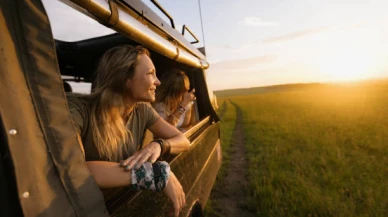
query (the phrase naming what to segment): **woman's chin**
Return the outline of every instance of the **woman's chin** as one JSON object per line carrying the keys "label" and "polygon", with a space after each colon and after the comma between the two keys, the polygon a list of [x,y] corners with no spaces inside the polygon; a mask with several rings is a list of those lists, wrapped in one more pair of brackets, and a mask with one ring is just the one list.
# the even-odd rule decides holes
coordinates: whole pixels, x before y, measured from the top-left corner
{"label": "woman's chin", "polygon": [[146,97],[144,101],[152,103],[155,102],[156,98],[154,95],[150,95],[152,96]]}

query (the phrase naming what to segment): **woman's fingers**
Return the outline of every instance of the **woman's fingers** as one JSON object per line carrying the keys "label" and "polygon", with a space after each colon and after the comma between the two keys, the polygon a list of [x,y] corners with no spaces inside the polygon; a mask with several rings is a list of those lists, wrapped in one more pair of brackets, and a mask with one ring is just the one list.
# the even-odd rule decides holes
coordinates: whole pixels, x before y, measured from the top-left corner
{"label": "woman's fingers", "polygon": [[180,205],[177,197],[176,200],[173,201],[174,211],[175,216],[178,217],[179,215],[180,209]]}
{"label": "woman's fingers", "polygon": [[138,163],[137,161],[135,169],[139,169],[141,165],[145,162],[147,162],[150,158],[151,156],[152,155],[147,153],[145,154],[139,158]]}
{"label": "woman's fingers", "polygon": [[158,142],[151,142],[151,143],[141,150],[137,152],[131,157],[128,158],[120,163],[120,167],[121,166],[125,167],[126,170],[129,170],[133,168],[133,166],[137,165],[136,169],[140,168],[141,164],[142,164],[147,161],[151,162],[152,163],[156,162],[157,158],[160,156],[161,152],[161,148]]}
{"label": "woman's fingers", "polygon": [[155,163],[157,160],[159,156],[155,154],[151,155],[151,157],[149,158],[149,162],[151,163]]}
{"label": "woman's fingers", "polygon": [[178,193],[180,196],[179,195],[180,205],[180,211],[182,210],[186,203],[185,199],[185,195],[183,190],[180,184],[179,183]]}
{"label": "woman's fingers", "polygon": [[130,156],[132,157],[129,157],[126,159],[120,162],[120,166],[122,167],[126,167],[130,161],[134,158],[134,156]]}
{"label": "woman's fingers", "polygon": [[163,190],[167,197],[168,196],[169,197],[173,204],[173,208],[175,216],[179,216],[179,214],[182,209],[185,205],[185,195],[182,187],[178,180],[177,180],[175,176],[171,171],[169,180],[165,189]]}
{"label": "woman's fingers", "polygon": [[181,208],[182,210],[184,206],[185,208],[186,203],[186,199],[185,194],[182,188],[181,189],[181,199],[182,203]]}
{"label": "woman's fingers", "polygon": [[192,91],[184,93],[184,98],[183,102],[184,100],[183,104],[185,105],[196,99],[195,94],[195,89],[192,90]]}
{"label": "woman's fingers", "polygon": [[190,93],[189,91],[191,99],[191,100],[195,100],[196,99],[195,94],[195,89],[193,89]]}
{"label": "woman's fingers", "polygon": [[130,159],[126,167],[125,166],[125,170],[129,171],[130,170],[135,166],[133,165],[136,165],[139,160],[143,155],[139,153],[140,154],[138,154],[132,157],[134,158]]}
{"label": "woman's fingers", "polygon": [[181,185],[178,180],[177,180],[175,176],[174,177],[172,181],[174,182],[174,188],[176,196],[176,205],[174,202],[174,206],[175,216],[178,216],[179,214],[179,213],[185,205],[185,195],[183,191],[183,189]]}

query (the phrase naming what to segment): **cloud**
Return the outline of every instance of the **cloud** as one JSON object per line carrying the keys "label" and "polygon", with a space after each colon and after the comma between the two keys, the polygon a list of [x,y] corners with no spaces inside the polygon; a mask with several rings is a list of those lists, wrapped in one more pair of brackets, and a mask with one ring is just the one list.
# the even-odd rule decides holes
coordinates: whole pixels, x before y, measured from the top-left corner
{"label": "cloud", "polygon": [[210,63],[212,72],[213,71],[231,71],[245,69],[249,69],[259,64],[263,64],[267,63],[272,62],[277,59],[277,57],[273,55],[265,55],[263,56],[255,57],[251,58],[239,59],[229,60],[225,60],[214,63]]}
{"label": "cloud", "polygon": [[288,41],[311,35],[323,32],[331,29],[333,28],[329,26],[326,26],[322,27],[297,31],[285,34],[280,36],[271,37],[261,40],[262,44],[268,44],[281,42]]}
{"label": "cloud", "polygon": [[260,18],[256,17],[244,17],[243,24],[247,25],[248,26],[278,26],[279,24],[275,22],[272,22],[264,21]]}

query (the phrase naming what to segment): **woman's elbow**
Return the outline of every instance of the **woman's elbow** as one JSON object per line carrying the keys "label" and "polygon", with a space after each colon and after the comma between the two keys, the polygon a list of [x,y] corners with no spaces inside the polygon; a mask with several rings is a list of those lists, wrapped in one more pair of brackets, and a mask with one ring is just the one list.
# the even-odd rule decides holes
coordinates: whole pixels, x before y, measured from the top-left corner
{"label": "woman's elbow", "polygon": [[99,175],[98,164],[94,163],[96,162],[91,161],[87,161],[86,164],[87,167],[90,173],[94,179],[96,183],[99,187],[103,187],[103,183],[102,183]]}
{"label": "woman's elbow", "polygon": [[190,147],[190,142],[188,138],[184,136],[183,137],[183,141],[184,139],[183,146],[183,151],[189,151]]}

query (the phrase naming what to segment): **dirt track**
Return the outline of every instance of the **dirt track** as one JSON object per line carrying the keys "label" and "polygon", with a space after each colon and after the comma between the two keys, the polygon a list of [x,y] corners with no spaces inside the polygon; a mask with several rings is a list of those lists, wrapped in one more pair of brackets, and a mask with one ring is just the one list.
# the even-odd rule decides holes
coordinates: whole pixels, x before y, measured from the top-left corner
{"label": "dirt track", "polygon": [[220,108],[219,111],[219,118],[222,119],[224,114],[226,111],[228,106],[226,105],[228,105],[225,100],[224,102]]}
{"label": "dirt track", "polygon": [[[230,157],[230,161],[225,169],[226,173],[221,184],[220,180],[216,182],[216,187],[212,193],[211,197],[213,208],[216,212],[216,214],[212,214],[207,216],[231,216],[229,217],[240,216],[246,217],[254,216],[246,207],[248,196],[248,172],[247,170],[248,166],[246,154],[245,141],[243,118],[241,109],[234,103],[231,101],[229,102],[235,107],[236,113],[236,120],[232,137],[230,150],[228,154]],[[226,109],[226,105],[223,105],[223,109]]]}

